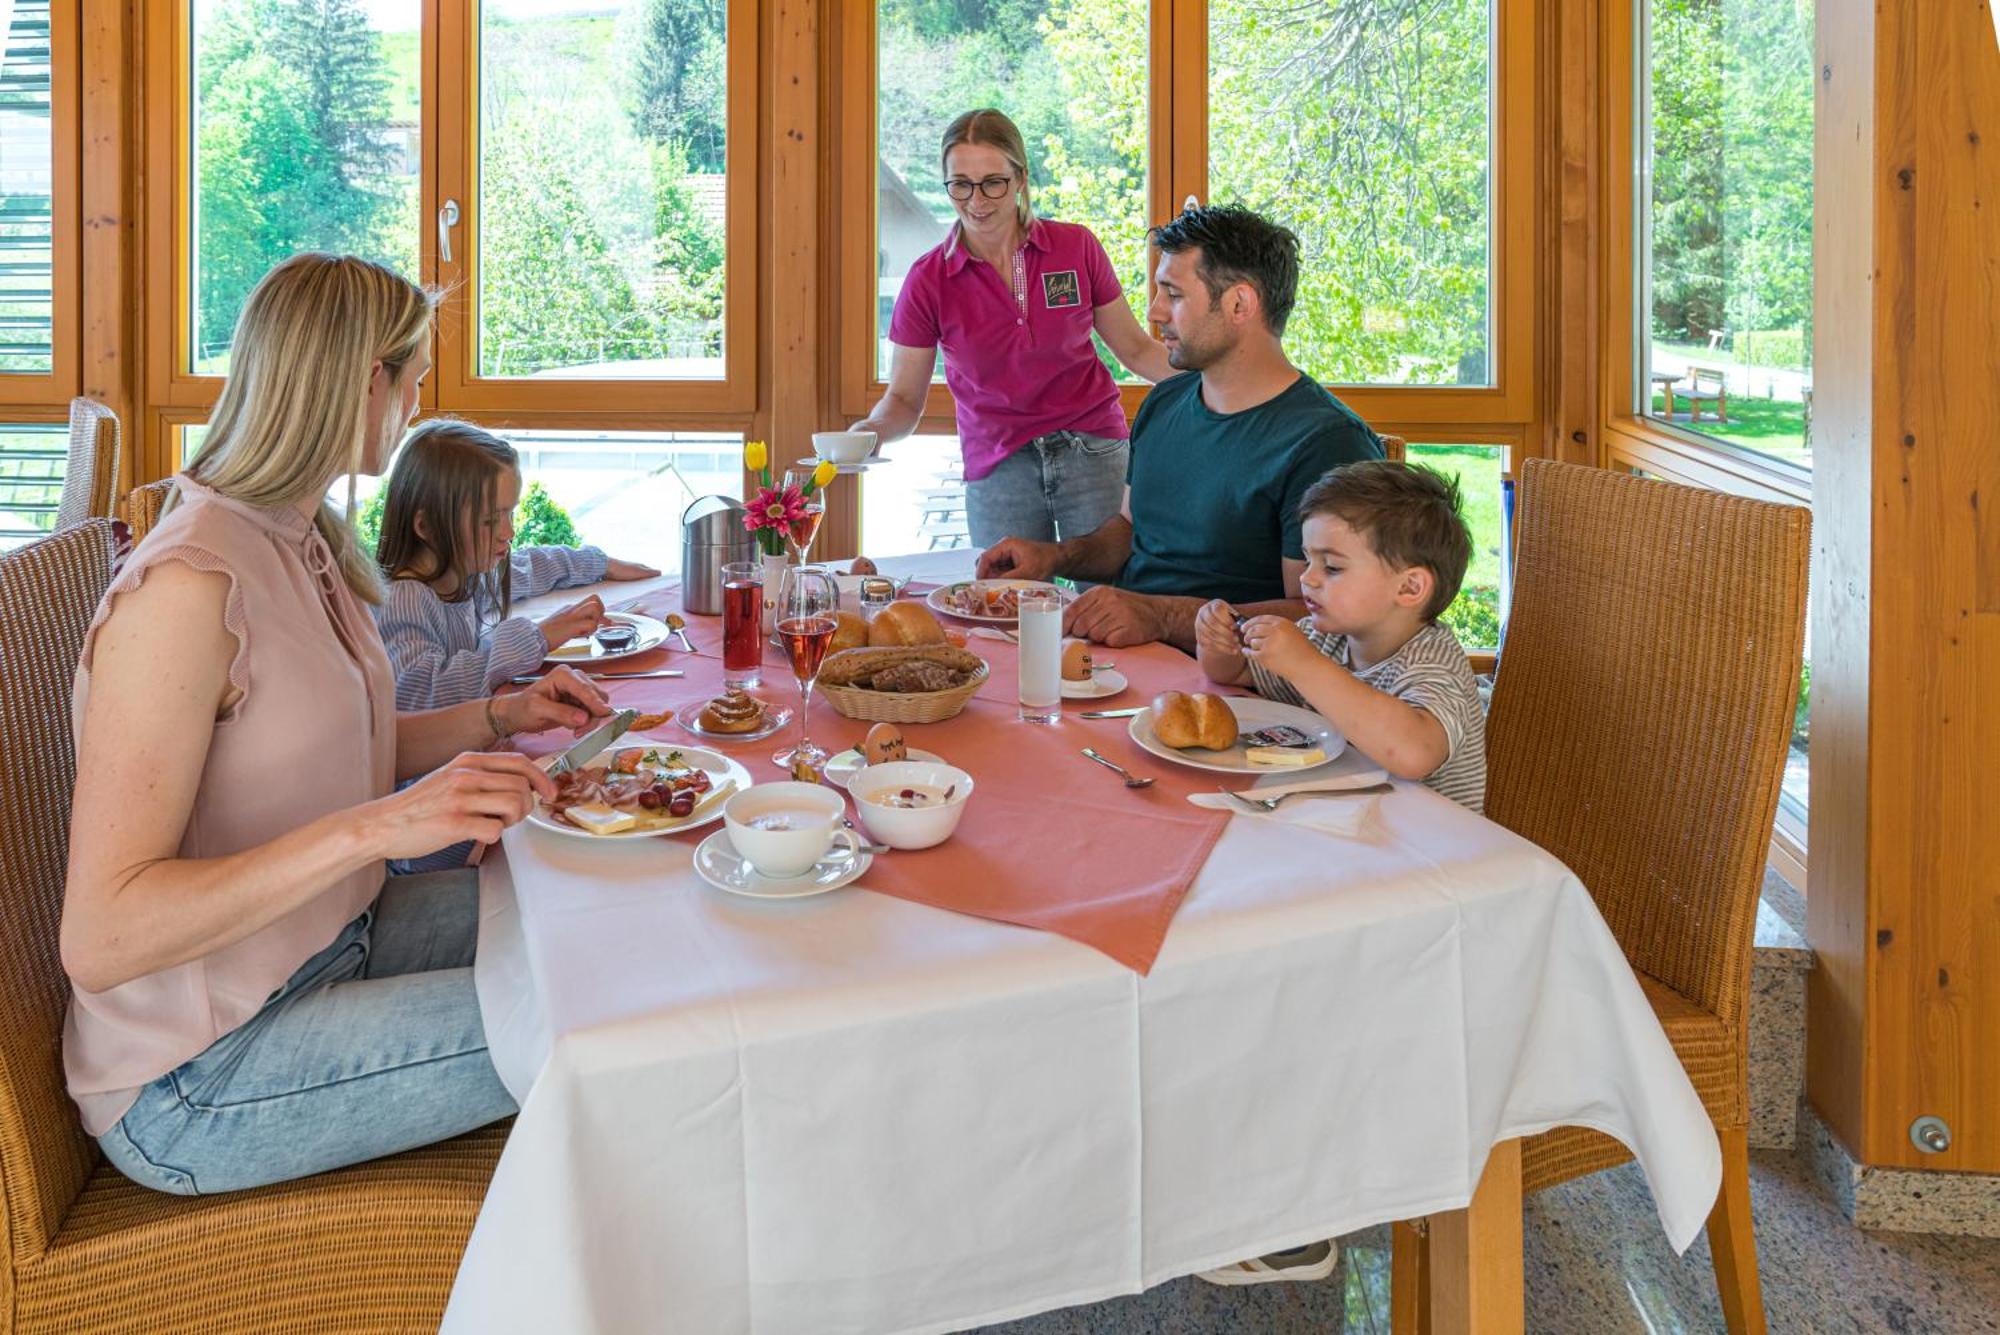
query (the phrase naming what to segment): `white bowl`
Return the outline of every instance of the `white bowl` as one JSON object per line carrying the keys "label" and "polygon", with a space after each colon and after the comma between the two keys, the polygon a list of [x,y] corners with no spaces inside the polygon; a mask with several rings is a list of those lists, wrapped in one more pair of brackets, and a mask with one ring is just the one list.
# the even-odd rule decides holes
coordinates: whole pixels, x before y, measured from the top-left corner
{"label": "white bowl", "polygon": [[817,457],[840,464],[856,464],[864,461],[876,447],[877,433],[864,431],[826,431],[813,433],[813,450]]}
{"label": "white bowl", "polygon": [[[845,807],[837,792],[816,784],[785,781],[756,785],[735,794],[724,804],[724,821],[734,850],[761,873],[772,878],[799,876],[812,868],[836,842],[851,843],[851,833],[838,826]],[[788,829],[760,829],[752,824],[758,817],[783,812],[795,819]]]}
{"label": "white bowl", "polygon": [[[961,818],[974,786],[972,777],[960,768],[937,762],[900,761],[864,767],[850,778],[847,785],[862,823],[874,839],[895,849],[913,850],[931,847],[950,838]],[[940,805],[911,808],[885,806],[873,797],[921,785],[951,792],[950,798]]]}

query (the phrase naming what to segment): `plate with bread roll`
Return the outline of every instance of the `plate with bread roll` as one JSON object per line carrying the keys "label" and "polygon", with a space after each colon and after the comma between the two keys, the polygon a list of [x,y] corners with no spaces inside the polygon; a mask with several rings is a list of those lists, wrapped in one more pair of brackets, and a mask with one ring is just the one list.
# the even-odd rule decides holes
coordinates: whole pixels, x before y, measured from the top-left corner
{"label": "plate with bread roll", "polygon": [[1129,735],[1141,748],[1163,759],[1204,770],[1236,774],[1291,773],[1312,769],[1338,758],[1345,749],[1345,737],[1322,716],[1310,710],[1256,697],[1222,697],[1214,694],[1167,691],[1155,697],[1150,706],[1130,719]]}

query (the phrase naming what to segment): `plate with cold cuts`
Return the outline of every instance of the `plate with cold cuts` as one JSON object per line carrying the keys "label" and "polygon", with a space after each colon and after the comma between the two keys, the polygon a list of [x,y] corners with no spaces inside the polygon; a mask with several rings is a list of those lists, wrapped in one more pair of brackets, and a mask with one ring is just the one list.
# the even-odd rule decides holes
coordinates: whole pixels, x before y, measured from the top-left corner
{"label": "plate with cold cuts", "polygon": [[[1129,734],[1138,745],[1158,758],[1199,769],[1232,774],[1304,773],[1337,759],[1346,748],[1343,734],[1315,711],[1255,697],[1232,697],[1225,700],[1237,718],[1238,741],[1225,750],[1213,751],[1200,748],[1175,748],[1164,745],[1152,731],[1150,706],[1130,720]],[[1279,726],[1294,728],[1308,739],[1308,749],[1318,749],[1323,757],[1306,765],[1287,765],[1252,762],[1242,734]]]}
{"label": "plate with cold cuts", "polygon": [[527,818],[530,823],[562,835],[610,841],[650,837],[705,826],[720,818],[728,796],[752,786],[752,775],[740,762],[713,750],[648,743],[614,747],[589,764],[567,774],[554,775],[559,794],[553,804],[539,800]]}
{"label": "plate with cold cuts", "polygon": [[[1046,582],[1015,579],[987,579],[956,582],[932,590],[925,600],[933,610],[964,620],[991,625],[1015,625],[1018,620],[1018,598],[1022,590],[1060,587]],[[1065,593],[1061,595],[1065,604],[1071,596]]]}

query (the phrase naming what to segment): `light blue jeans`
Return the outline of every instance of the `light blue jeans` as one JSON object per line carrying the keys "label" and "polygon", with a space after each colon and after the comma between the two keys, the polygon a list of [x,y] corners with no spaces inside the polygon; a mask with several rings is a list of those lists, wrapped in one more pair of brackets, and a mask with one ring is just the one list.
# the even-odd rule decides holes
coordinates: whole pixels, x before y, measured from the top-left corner
{"label": "light blue jeans", "polygon": [[970,544],[980,551],[1009,536],[1045,542],[1084,536],[1121,511],[1126,476],[1128,442],[1066,431],[1040,437],[1010,455],[988,476],[966,484],[966,511]]}
{"label": "light blue jeans", "polygon": [[108,1158],[124,1175],[145,1186],[185,1196],[231,1191],[302,1177],[449,1138],[517,1111],[491,1063],[472,979],[478,916],[477,871],[463,870],[392,877],[374,904],[298,970],[250,1019],[180,1067],[146,1086],[125,1116],[98,1140]]}

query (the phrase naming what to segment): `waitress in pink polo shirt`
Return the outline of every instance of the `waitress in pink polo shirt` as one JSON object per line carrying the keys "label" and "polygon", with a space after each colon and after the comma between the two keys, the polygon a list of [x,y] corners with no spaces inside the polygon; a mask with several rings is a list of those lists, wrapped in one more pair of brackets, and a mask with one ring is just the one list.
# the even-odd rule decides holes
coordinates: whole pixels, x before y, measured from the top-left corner
{"label": "waitress in pink polo shirt", "polygon": [[908,435],[920,420],[939,348],[943,348],[945,379],[954,396],[963,456],[970,541],[982,549],[1009,535],[1050,541],[1087,534],[1120,510],[1126,473],[1128,428],[1116,385],[1091,343],[1096,332],[1125,367],[1151,382],[1173,375],[1165,350],[1135,319],[1102,244],[1083,226],[1036,218],[1032,208],[1025,147],[1019,130],[1003,112],[988,108],[962,114],[944,131],[941,155],[945,184],[959,218],[948,239],[914,263],[899,294],[889,330],[894,349],[887,392],[868,417],[853,425],[888,441]]}

